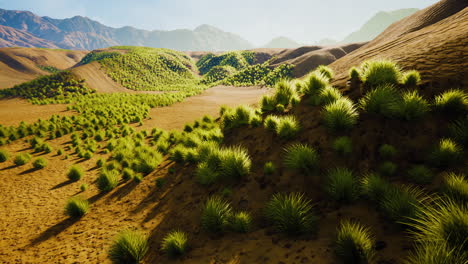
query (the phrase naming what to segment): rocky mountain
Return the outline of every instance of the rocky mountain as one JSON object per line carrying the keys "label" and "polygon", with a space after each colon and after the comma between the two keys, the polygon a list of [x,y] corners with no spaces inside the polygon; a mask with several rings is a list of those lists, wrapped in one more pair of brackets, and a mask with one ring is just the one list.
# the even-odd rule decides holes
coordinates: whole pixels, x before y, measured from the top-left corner
{"label": "rocky mountain", "polygon": [[414,8],[410,8],[408,9],[401,9],[389,12],[379,12],[376,14],[362,26],[359,30],[352,33],[346,37],[340,42],[345,43],[349,43],[362,42],[369,41],[373,39],[381,33],[389,26],[394,23],[408,16],[413,14],[419,10]]}
{"label": "rocky mountain", "polygon": [[263,46],[263,48],[297,48],[301,46],[302,45],[286,37],[279,37],[272,39],[270,42]]}
{"label": "rocky mountain", "polygon": [[[225,32],[210,25],[202,25],[193,30],[184,29],[168,31],[162,31],[158,30],[150,31],[138,29],[132,27],[112,28],[85,17],[80,16],[64,19],[55,19],[48,17],[41,17],[27,11],[13,11],[0,9],[0,26],[10,27],[2,29],[0,46],[47,47],[57,47],[67,49],[91,50],[119,45],[143,46],[196,51],[202,50],[207,51],[215,51],[253,48],[251,44],[236,34]],[[33,42],[27,42],[29,38]]]}

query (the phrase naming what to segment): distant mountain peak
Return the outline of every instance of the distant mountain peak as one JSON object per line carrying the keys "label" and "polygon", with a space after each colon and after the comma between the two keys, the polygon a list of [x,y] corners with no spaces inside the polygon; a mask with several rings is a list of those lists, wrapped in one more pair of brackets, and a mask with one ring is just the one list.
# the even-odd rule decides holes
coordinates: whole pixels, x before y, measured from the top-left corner
{"label": "distant mountain peak", "polygon": [[274,38],[271,41],[264,46],[262,47],[267,48],[296,48],[302,45],[293,40],[284,36],[279,36]]}

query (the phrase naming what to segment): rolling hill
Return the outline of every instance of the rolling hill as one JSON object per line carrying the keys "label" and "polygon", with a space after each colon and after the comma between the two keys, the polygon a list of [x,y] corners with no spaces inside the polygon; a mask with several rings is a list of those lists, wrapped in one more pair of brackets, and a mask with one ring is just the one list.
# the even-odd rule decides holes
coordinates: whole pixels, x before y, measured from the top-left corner
{"label": "rolling hill", "polygon": [[293,40],[286,37],[279,37],[272,39],[269,43],[265,44],[262,48],[297,48],[301,46],[301,45]]}
{"label": "rolling hill", "polygon": [[[192,30],[184,29],[168,31],[160,31],[156,30],[152,31],[142,30],[131,27],[114,28],[106,26],[98,22],[85,17],[80,16],[64,19],[55,19],[48,17],[40,17],[31,12],[23,11],[13,11],[0,9],[0,25],[9,27],[20,31],[23,35],[27,34],[33,42],[29,43],[24,43],[22,45],[48,47],[54,46],[65,49],[70,49],[91,50],[113,46],[122,45],[142,46],[162,48],[168,48],[176,50],[196,51],[238,50],[251,48],[252,46],[249,42],[234,34],[226,32],[212,26],[206,25],[202,25]],[[10,43],[15,45],[22,46],[20,41]]]}

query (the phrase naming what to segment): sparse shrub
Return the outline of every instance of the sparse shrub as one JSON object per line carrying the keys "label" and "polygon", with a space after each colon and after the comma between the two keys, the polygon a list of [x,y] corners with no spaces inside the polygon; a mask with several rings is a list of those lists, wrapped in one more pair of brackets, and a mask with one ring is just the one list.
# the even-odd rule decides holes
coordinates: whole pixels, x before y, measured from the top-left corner
{"label": "sparse shrub", "polygon": [[367,263],[372,263],[373,258],[375,254],[374,244],[374,240],[373,236],[368,228],[356,222],[346,221],[341,222],[337,232],[337,235],[334,242],[335,246],[335,253],[337,257],[341,259],[342,263],[356,264]]}
{"label": "sparse shrub", "polygon": [[72,181],[76,181],[80,180],[83,177],[84,173],[84,169],[77,165],[73,165],[69,170],[67,174],[67,177]]}
{"label": "sparse shrub", "polygon": [[435,107],[441,111],[448,113],[456,114],[459,113],[463,113],[467,110],[468,106],[468,95],[465,91],[453,89],[444,92],[440,95],[435,97]]}
{"label": "sparse shrub", "polygon": [[173,231],[168,234],[164,238],[162,243],[161,248],[167,255],[174,257],[184,255],[188,249],[188,238],[186,234],[184,232],[180,231]]}
{"label": "sparse shrub", "polygon": [[345,168],[336,168],[329,171],[327,176],[327,180],[325,186],[325,191],[332,200],[346,202],[353,202],[359,197],[360,189],[359,183],[350,170]]}
{"label": "sparse shrub", "polygon": [[83,192],[87,190],[89,186],[87,185],[89,184],[84,183],[80,186],[80,190]]}
{"label": "sparse shrub", "polygon": [[232,229],[236,232],[242,233],[246,233],[251,229],[252,221],[250,214],[247,212],[240,212],[233,215],[231,221],[230,225]]}
{"label": "sparse shrub", "polygon": [[379,154],[382,159],[390,159],[394,158],[397,154],[397,151],[395,147],[389,144],[385,144],[381,145],[378,151],[379,151]]}
{"label": "sparse shrub", "polygon": [[413,87],[417,86],[421,82],[421,78],[419,72],[415,70],[411,70],[403,73],[402,80],[402,84],[409,87]]}
{"label": "sparse shrub", "polygon": [[334,102],[325,106],[322,114],[325,125],[330,129],[336,131],[344,130],[349,129],[357,123],[358,115],[357,111],[354,105],[350,99],[343,97]]}
{"label": "sparse shrub", "polygon": [[30,154],[28,153],[22,153],[17,155],[14,160],[14,164],[17,166],[20,166],[25,164],[29,162],[31,159],[32,158]]}
{"label": "sparse shrub", "polygon": [[300,129],[300,125],[298,121],[296,120],[294,116],[284,116],[278,119],[280,120],[276,126],[276,132],[281,138],[290,139],[296,136],[298,133]]}
{"label": "sparse shrub", "polygon": [[43,158],[37,158],[33,163],[33,167],[36,169],[42,169],[46,167],[47,165],[47,160],[46,160]]}
{"label": "sparse shrub", "polygon": [[457,164],[460,160],[462,156],[462,149],[457,143],[450,139],[441,139],[439,143],[436,147],[432,152],[430,158],[432,162],[435,166],[441,167],[445,167]]}
{"label": "sparse shrub", "polygon": [[454,173],[449,173],[444,179],[444,183],[442,189],[444,194],[456,201],[457,201],[463,204],[468,204],[468,182],[464,176],[464,175],[460,174],[458,175]]}
{"label": "sparse shrub", "polygon": [[423,165],[415,165],[410,168],[408,172],[409,179],[415,183],[420,184],[430,184],[433,178],[433,174],[430,170],[430,169]]}
{"label": "sparse shrub", "polygon": [[429,103],[425,100],[415,91],[411,91],[409,92],[405,92],[402,97],[402,101],[399,107],[399,115],[405,120],[409,121],[418,119],[422,117],[430,111]]}
{"label": "sparse shrub", "polygon": [[344,137],[340,137],[335,140],[334,141],[332,147],[336,153],[337,153],[342,156],[344,156],[348,155],[352,153],[352,143],[350,138],[345,136]]}
{"label": "sparse shrub", "polygon": [[72,218],[79,218],[85,215],[89,210],[89,203],[87,200],[80,197],[73,197],[68,200],[65,209],[66,216],[67,215]]}
{"label": "sparse shrub", "polygon": [[96,182],[98,189],[103,192],[108,192],[112,190],[118,185],[119,181],[119,175],[118,171],[114,170],[101,170],[97,179]]}
{"label": "sparse shrub", "polygon": [[399,112],[400,107],[402,104],[402,98],[394,86],[390,85],[381,85],[370,91],[365,94],[363,98],[361,98],[359,102],[361,108],[365,111],[369,113],[378,115],[382,115],[389,118],[395,117]]}
{"label": "sparse shrub", "polygon": [[318,163],[319,158],[317,152],[312,148],[307,145],[299,144],[294,144],[285,148],[285,153],[284,162],[285,166],[289,168],[298,170],[306,174],[310,174],[317,169]]}
{"label": "sparse shrub", "polygon": [[399,82],[401,77],[401,73],[400,69],[396,63],[392,61],[386,60],[377,60],[373,61],[366,61],[361,64],[361,79],[366,86],[375,87],[380,85],[387,84],[397,85]]}
{"label": "sparse shrub", "polygon": [[312,202],[303,196],[305,195],[298,193],[293,193],[289,194],[275,194],[266,206],[265,213],[267,218],[275,227],[279,231],[292,235],[298,235],[306,233],[311,233],[317,230],[317,224],[318,218],[313,211]]}
{"label": "sparse shrub", "polygon": [[274,173],[276,169],[274,164],[272,163],[274,162],[266,162],[264,166],[264,174],[267,175],[272,175]]}
{"label": "sparse shrub", "polygon": [[203,228],[208,231],[213,233],[222,232],[228,227],[230,220],[232,216],[232,210],[231,205],[217,196],[211,196],[207,201],[204,206],[202,214],[201,223]]}
{"label": "sparse shrub", "polygon": [[379,166],[379,171],[382,175],[387,176],[391,176],[395,174],[397,169],[397,165],[394,163],[390,161],[387,161],[383,163]]}
{"label": "sparse shrub", "polygon": [[143,259],[147,252],[149,248],[148,239],[145,235],[138,231],[128,230],[124,230],[119,233],[114,240],[110,248],[109,253],[109,257],[113,263],[120,264],[135,263],[139,263]]}
{"label": "sparse shrub", "polygon": [[3,149],[1,149],[0,152],[0,162],[4,162],[8,160],[10,155],[9,152]]}

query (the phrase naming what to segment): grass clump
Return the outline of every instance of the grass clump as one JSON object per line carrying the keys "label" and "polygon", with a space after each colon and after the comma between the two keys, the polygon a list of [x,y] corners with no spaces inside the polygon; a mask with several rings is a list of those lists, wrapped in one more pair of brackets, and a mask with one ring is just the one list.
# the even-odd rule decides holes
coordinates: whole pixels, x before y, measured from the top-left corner
{"label": "grass clump", "polygon": [[280,117],[279,117],[275,115],[269,115],[265,118],[264,123],[264,127],[270,130],[275,131],[277,130],[278,125],[280,121]]}
{"label": "grass clump", "polygon": [[89,185],[85,183],[80,186],[80,191],[83,192],[87,190],[89,186],[87,186]]}
{"label": "grass clump", "polygon": [[390,159],[394,158],[397,154],[397,151],[395,147],[389,144],[384,144],[382,145],[381,145],[378,151],[381,158],[384,159]]}
{"label": "grass clump", "polygon": [[314,232],[317,228],[317,222],[318,218],[313,211],[311,201],[304,197],[304,195],[299,193],[293,193],[289,194],[275,194],[266,206],[265,213],[268,220],[274,225],[276,229],[290,235],[297,235]]}
{"label": "grass clump", "polygon": [[229,225],[229,222],[232,216],[232,209],[230,204],[221,198],[217,196],[211,196],[206,202],[203,209],[201,221],[202,228],[208,231],[214,233],[224,232]]}
{"label": "grass clump", "polygon": [[319,157],[315,149],[312,148],[307,145],[301,144],[294,144],[285,148],[284,162],[285,166],[291,169],[295,169],[300,171],[306,174],[310,174],[317,169],[318,165],[318,161]]}
{"label": "grass clump", "polygon": [[459,144],[463,146],[468,147],[468,116],[467,116],[463,119],[461,119],[454,122],[449,126],[450,136]]}
{"label": "grass clump", "polygon": [[138,231],[128,230],[124,230],[119,233],[115,238],[110,248],[109,253],[109,257],[113,263],[119,264],[140,263],[146,254],[149,248],[148,239],[145,235]]}
{"label": "grass clump", "polygon": [[119,183],[120,178],[117,170],[102,170],[99,174],[99,175],[96,181],[96,184],[99,190],[103,192],[108,192],[114,189]]}
{"label": "grass clump", "polygon": [[453,114],[464,113],[468,108],[468,95],[465,91],[461,90],[452,89],[445,92],[435,97],[435,107],[441,111],[446,113]]}
{"label": "grass clump", "polygon": [[247,212],[238,212],[232,216],[230,225],[232,230],[239,233],[247,233],[251,228],[252,223],[252,219],[249,213]]}
{"label": "grass clump", "polygon": [[334,77],[334,73],[332,69],[324,65],[320,65],[313,71],[316,72],[327,78],[329,81]]}
{"label": "grass clump", "polygon": [[275,128],[276,134],[280,137],[286,139],[290,139],[295,137],[298,133],[300,129],[300,125],[298,121],[296,120],[294,116],[283,116],[278,118],[278,122]]}
{"label": "grass clump", "polygon": [[402,100],[401,96],[398,92],[393,85],[382,85],[371,90],[365,94],[363,98],[360,99],[359,103],[361,108],[368,113],[385,116],[391,118],[397,116],[399,111]]}
{"label": "grass clump", "polygon": [[276,168],[272,161],[268,162],[267,161],[264,165],[264,169],[263,170],[265,175],[270,175],[274,174],[274,173],[276,170]]}
{"label": "grass clump", "polygon": [[456,165],[461,159],[463,154],[462,149],[457,143],[450,139],[445,138],[440,140],[438,145],[436,147],[432,152],[430,156],[430,160],[432,161],[432,164],[438,167],[447,167],[452,165]]}
{"label": "grass clump", "polygon": [[316,72],[313,72],[307,76],[304,82],[303,89],[302,87],[302,92],[306,95],[313,96],[317,96],[321,90],[328,86],[329,86],[329,79],[325,76],[321,74]]}
{"label": "grass clump", "polygon": [[72,218],[79,218],[85,215],[89,210],[89,203],[87,200],[80,197],[72,197],[67,201],[65,209],[65,214]]}
{"label": "grass clump", "polygon": [[350,138],[345,136],[344,137],[340,137],[334,140],[332,147],[335,152],[342,156],[346,156],[352,153],[352,142]]}
{"label": "grass clump", "polygon": [[430,111],[429,103],[418,94],[417,91],[411,91],[405,92],[402,96],[402,101],[399,107],[399,114],[403,119],[408,121],[420,119],[423,116]]}
{"label": "grass clump", "polygon": [[394,163],[390,161],[384,161],[379,167],[379,171],[382,175],[387,176],[391,176],[395,174],[397,170],[397,165]]}
{"label": "grass clump", "polygon": [[324,188],[326,193],[332,200],[346,202],[352,202],[356,200],[359,196],[360,192],[360,186],[358,181],[350,170],[345,168],[336,168],[329,171],[327,176],[327,180]]}
{"label": "grass clump", "polygon": [[252,108],[248,106],[243,106],[243,105],[233,109],[229,108],[224,111],[221,118],[221,124],[223,129],[225,130],[239,127],[243,126],[250,125],[252,120],[256,116],[257,116],[255,109]]}
{"label": "grass clump", "polygon": [[172,231],[164,237],[161,247],[162,250],[168,255],[172,257],[180,256],[185,254],[187,252],[188,248],[188,239],[187,234],[181,231]]}
{"label": "grass clump", "polygon": [[8,160],[10,156],[9,152],[3,149],[1,149],[0,152],[0,162],[4,162]]}
{"label": "grass clump", "polygon": [[468,204],[468,181],[467,181],[465,176],[461,174],[449,173],[444,179],[444,183],[442,189],[443,193],[455,201],[457,201],[461,203]]}
{"label": "grass clump", "polygon": [[377,60],[373,61],[366,61],[361,64],[361,79],[364,84],[370,87],[374,87],[385,84],[391,84],[395,85],[399,84],[400,79],[401,77],[401,73],[400,69],[396,63],[392,61],[388,60]]}
{"label": "grass clump", "polygon": [[69,170],[67,174],[68,179],[71,181],[76,181],[80,180],[83,176],[84,175],[84,171],[83,168],[77,165],[73,165]]}
{"label": "grass clump", "polygon": [[374,240],[373,236],[368,228],[356,222],[347,221],[343,221],[338,228],[337,234],[334,242],[335,248],[335,253],[338,258],[341,259],[342,263],[358,264],[365,263],[372,263],[373,258],[375,254],[374,244]]}
{"label": "grass clump", "polygon": [[391,190],[388,192],[383,194],[379,205],[381,209],[388,218],[398,223],[407,224],[408,220],[409,219],[413,218],[418,214],[421,204],[424,200],[423,193],[419,189],[407,187],[392,186]]}
{"label": "grass clump", "polygon": [[323,120],[326,127],[332,130],[337,131],[350,129],[352,127],[357,123],[358,113],[354,105],[350,99],[343,97],[330,104],[326,105],[322,113]]}
{"label": "grass clump", "polygon": [[394,187],[386,180],[374,173],[370,173],[364,177],[361,181],[361,185],[362,193],[368,198],[372,201],[379,203],[381,199],[391,193]]}
{"label": "grass clump", "polygon": [[16,157],[15,155],[14,163],[16,166],[20,166],[24,165],[30,161],[32,157],[31,156],[29,153],[24,153],[20,154],[19,153]]}
{"label": "grass clump", "polygon": [[421,80],[421,78],[419,72],[415,70],[411,70],[403,73],[401,80],[402,84],[408,87],[414,87],[420,84]]}
{"label": "grass clump", "polygon": [[434,176],[430,169],[423,165],[415,165],[410,168],[407,173],[410,180],[415,183],[420,184],[430,184]]}
{"label": "grass clump", "polygon": [[48,163],[46,159],[42,158],[37,158],[33,163],[33,167],[36,169],[42,169],[46,167]]}

